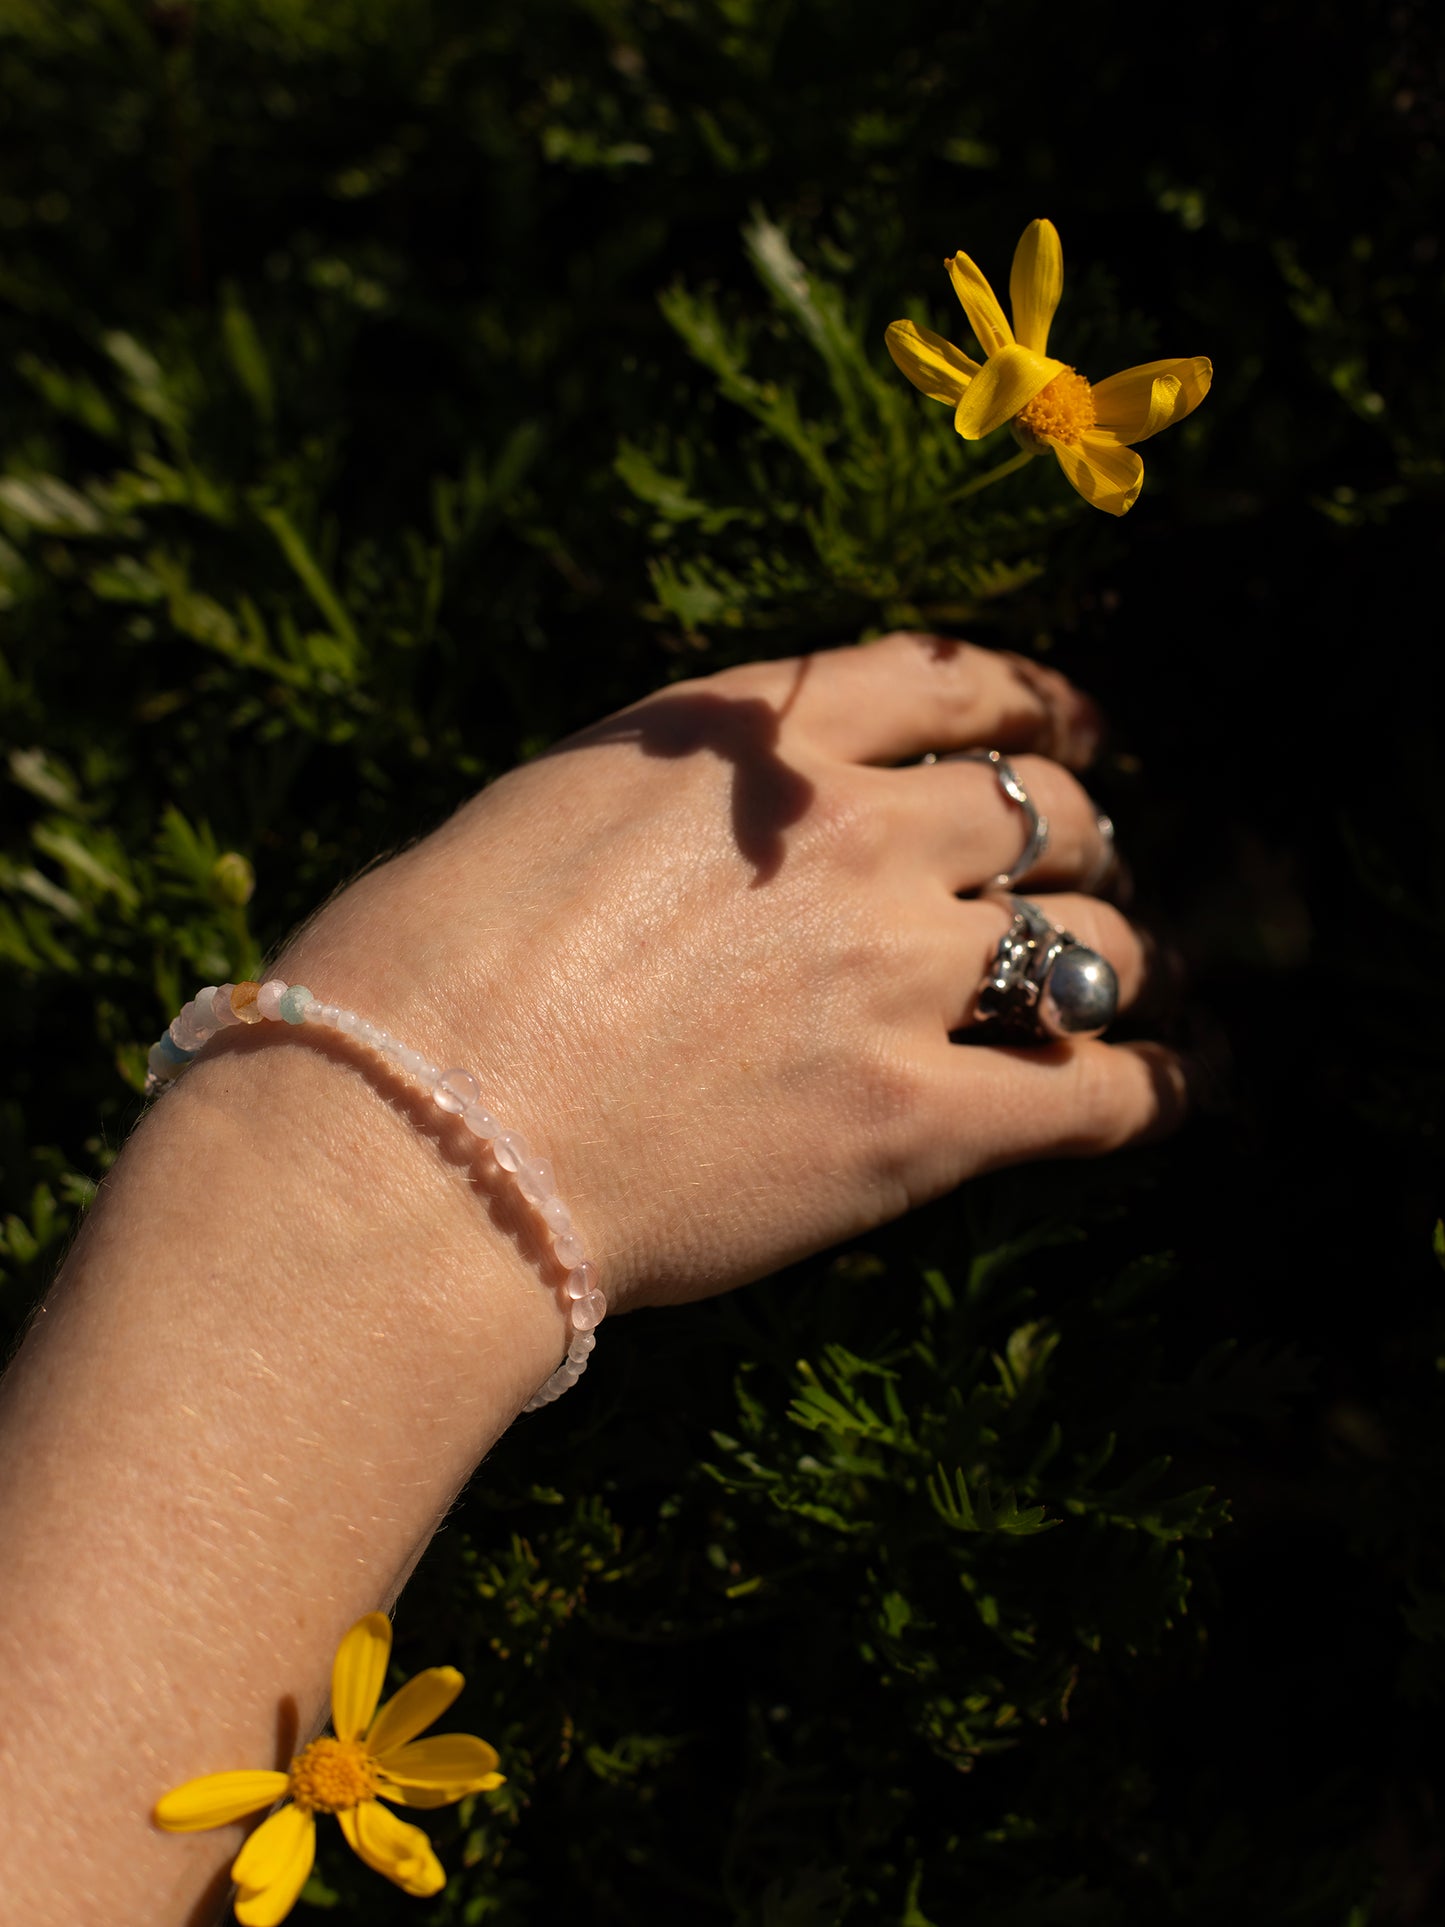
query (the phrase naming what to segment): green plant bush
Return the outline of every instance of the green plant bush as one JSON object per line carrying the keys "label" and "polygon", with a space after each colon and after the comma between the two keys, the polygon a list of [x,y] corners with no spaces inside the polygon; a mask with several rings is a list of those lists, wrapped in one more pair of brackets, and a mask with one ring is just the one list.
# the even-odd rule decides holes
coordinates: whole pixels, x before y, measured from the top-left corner
{"label": "green plant bush", "polygon": [[[7,1086],[0,1112],[0,1320],[16,1334],[136,1113],[146,1046],[196,983],[246,975],[320,897],[513,763],[667,678],[910,624],[1043,654],[1100,693],[1117,725],[1098,783],[1153,908],[1192,965],[1204,1115],[1180,1141],[1091,1167],[1009,1173],[737,1299],[620,1323],[579,1391],[504,1439],[417,1573],[398,1614],[399,1669],[455,1660],[469,1676],[463,1723],[500,1747],[508,1786],[434,1820],[450,1883],[433,1903],[407,1901],[336,1851],[300,1907],[366,1922],[725,1921],[748,1926],[1410,1921],[1441,1908],[1434,1718],[1445,1692],[1445,1322],[1430,1230],[1439,1215],[1441,828],[1426,568],[1438,542],[1444,378],[1436,235],[1444,120],[1427,10],[1266,9],[1244,55],[1224,20],[1151,27],[1112,1],[1074,23],[1032,0],[954,13],[909,0],[580,0],[155,3],[6,0],[0,11],[0,725],[8,775],[0,863]],[[1095,377],[1158,354],[1210,353],[1217,386],[1198,416],[1147,450],[1144,497],[1122,525],[1089,512],[1046,462],[971,494],[1008,447],[966,445],[888,363],[881,330],[901,314],[966,338],[939,261],[964,247],[1002,280],[1017,233],[1044,212],[1064,235],[1063,349]]]}

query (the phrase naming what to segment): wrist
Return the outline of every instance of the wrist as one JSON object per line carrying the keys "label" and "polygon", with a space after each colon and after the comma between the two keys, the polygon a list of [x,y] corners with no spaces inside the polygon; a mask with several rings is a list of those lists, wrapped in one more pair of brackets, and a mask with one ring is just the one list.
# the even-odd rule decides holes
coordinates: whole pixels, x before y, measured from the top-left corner
{"label": "wrist", "polygon": [[[566,1240],[596,1265],[609,1304],[620,1304],[628,1294],[631,1219],[619,1215],[618,1119],[610,1115],[606,1131],[597,1122],[605,1108],[590,1089],[586,1044],[565,1042],[557,1012],[548,1013],[546,971],[528,968],[513,929],[491,917],[479,888],[449,916],[436,909],[450,892],[448,862],[434,839],[358,880],[311,922],[274,962],[277,976],[307,986],[318,999],[345,1007],[414,1050],[441,1072],[463,1068],[476,1078],[479,1103],[550,1167],[576,1236]],[[540,1275],[556,1284],[578,1251],[550,1253],[556,1200],[532,1199],[533,1209],[516,1214],[512,1185],[495,1168],[489,1145],[432,1111],[429,1085],[417,1095],[411,1114],[472,1169],[489,1198],[500,1205],[510,1234]],[[357,1048],[357,1063],[377,1066],[364,1038]],[[379,1081],[394,1082],[384,1066]]]}
{"label": "wrist", "polygon": [[[321,1025],[267,1024],[230,1029],[210,1043],[146,1126],[151,1153],[204,1167],[213,1277],[266,1308],[279,1345],[291,1338],[302,1349],[324,1335],[339,1373],[350,1365],[364,1381],[373,1424],[395,1431],[412,1420],[443,1431],[448,1442],[447,1475],[458,1485],[560,1360],[566,1341],[566,1320],[539,1266],[536,1234],[504,1185],[477,1175],[476,1143],[398,1072]],[[196,1226],[181,1249],[195,1250]]]}

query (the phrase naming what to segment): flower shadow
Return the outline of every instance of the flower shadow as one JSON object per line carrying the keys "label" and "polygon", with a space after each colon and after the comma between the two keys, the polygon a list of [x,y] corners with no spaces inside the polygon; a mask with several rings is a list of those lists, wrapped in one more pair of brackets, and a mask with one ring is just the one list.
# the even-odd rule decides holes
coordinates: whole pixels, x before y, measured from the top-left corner
{"label": "flower shadow", "polygon": [[738,850],[753,868],[753,888],[775,878],[785,856],[785,831],[803,817],[815,794],[814,785],[779,754],[781,727],[810,673],[811,658],[799,659],[793,684],[782,704],[691,688],[659,696],[590,727],[556,745],[546,754],[557,757],[606,743],[634,743],[645,755],[666,759],[709,753],[732,766],[731,821]]}

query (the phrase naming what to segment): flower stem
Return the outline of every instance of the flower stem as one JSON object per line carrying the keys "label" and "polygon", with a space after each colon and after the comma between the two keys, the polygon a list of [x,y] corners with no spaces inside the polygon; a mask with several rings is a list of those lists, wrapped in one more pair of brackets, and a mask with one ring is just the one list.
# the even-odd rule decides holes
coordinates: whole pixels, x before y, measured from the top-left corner
{"label": "flower stem", "polygon": [[946,505],[951,506],[968,498],[1023,467],[1034,458],[1034,450],[1021,450],[1007,460],[965,484],[946,498]]}

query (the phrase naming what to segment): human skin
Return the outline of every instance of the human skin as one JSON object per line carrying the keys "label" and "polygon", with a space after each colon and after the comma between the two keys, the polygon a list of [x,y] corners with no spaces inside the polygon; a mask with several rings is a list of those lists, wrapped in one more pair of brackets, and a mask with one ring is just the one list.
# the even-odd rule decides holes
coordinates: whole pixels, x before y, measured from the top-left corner
{"label": "human skin", "polygon": [[[1065,763],[1085,764],[1098,736],[1092,705],[1038,667],[934,638],[898,637],[673,686],[500,780],[424,841],[351,884],[288,945],[271,972],[370,1017],[441,1064],[472,1068],[490,1108],[550,1159],[613,1311],[692,1300],[749,1282],[1005,1163],[1104,1152],[1169,1128],[1185,1106],[1182,1067],[1163,1046],[1093,1041],[1028,1049],[956,1043],[1010,912],[977,890],[1018,856],[1023,823],[985,765],[905,766],[928,750],[1007,749],[1053,828],[1028,894],[1116,966],[1125,1007],[1144,987],[1146,947],[1120,910],[1079,892],[1105,855],[1091,802]],[[324,1717],[329,1660],[343,1631],[365,1611],[390,1604],[461,1485],[563,1355],[565,1326],[538,1225],[463,1128],[331,1032],[266,1025],[222,1034],[144,1120],[112,1172],[0,1391],[1,1667],[8,1711],[0,1740],[0,1893],[26,1927],[199,1927],[222,1903],[242,1828],[168,1837],[148,1817],[159,1793],[196,1774],[285,1763]],[[591,1369],[606,1372],[606,1324]]]}

